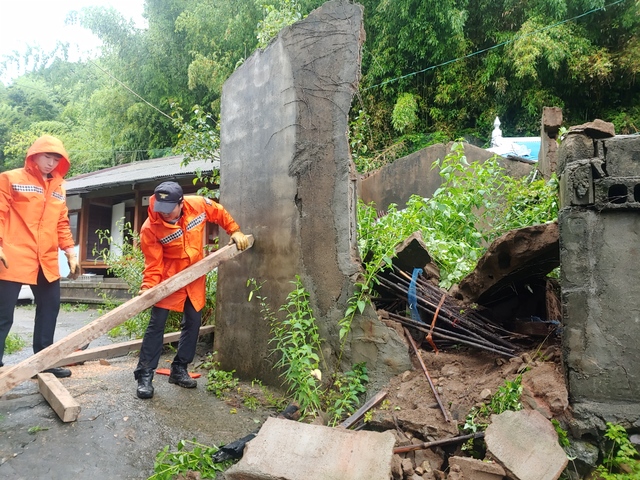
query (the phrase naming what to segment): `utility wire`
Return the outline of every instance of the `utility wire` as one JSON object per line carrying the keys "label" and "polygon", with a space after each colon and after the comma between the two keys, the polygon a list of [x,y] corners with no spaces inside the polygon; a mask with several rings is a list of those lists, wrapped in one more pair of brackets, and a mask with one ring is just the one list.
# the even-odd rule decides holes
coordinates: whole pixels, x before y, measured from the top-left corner
{"label": "utility wire", "polygon": [[363,91],[365,91],[382,86],[406,78],[456,62],[462,60],[472,57],[503,46],[534,34],[539,33],[569,22],[576,20],[580,18],[623,2],[626,0],[616,0],[616,1],[601,7],[597,7],[581,14],[570,18],[525,34],[519,35],[511,39],[481,50],[435,65],[426,68],[421,70],[388,80],[364,89]]}
{"label": "utility wire", "polygon": [[149,102],[140,95],[134,91],[117,78],[101,67],[91,60],[89,58],[88,61],[90,63],[100,70],[119,84],[124,88],[144,102],[146,104],[155,110],[169,119],[173,121],[173,118]]}

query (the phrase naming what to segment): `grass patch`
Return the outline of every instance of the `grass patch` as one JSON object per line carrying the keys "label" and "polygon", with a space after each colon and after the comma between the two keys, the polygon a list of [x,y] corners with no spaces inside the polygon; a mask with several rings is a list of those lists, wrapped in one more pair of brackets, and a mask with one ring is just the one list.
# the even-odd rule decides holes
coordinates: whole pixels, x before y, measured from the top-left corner
{"label": "grass patch", "polygon": [[4,354],[10,354],[15,353],[21,350],[27,346],[27,342],[22,337],[15,333],[9,333],[5,341]]}

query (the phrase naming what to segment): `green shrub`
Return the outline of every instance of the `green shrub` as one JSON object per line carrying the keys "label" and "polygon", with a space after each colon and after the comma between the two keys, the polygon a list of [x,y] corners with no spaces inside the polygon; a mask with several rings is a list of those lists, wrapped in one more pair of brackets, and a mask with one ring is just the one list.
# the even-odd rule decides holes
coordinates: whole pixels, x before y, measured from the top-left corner
{"label": "green shrub", "polygon": [[27,342],[19,335],[10,331],[5,341],[4,354],[10,354],[15,353],[21,350],[27,346]]}

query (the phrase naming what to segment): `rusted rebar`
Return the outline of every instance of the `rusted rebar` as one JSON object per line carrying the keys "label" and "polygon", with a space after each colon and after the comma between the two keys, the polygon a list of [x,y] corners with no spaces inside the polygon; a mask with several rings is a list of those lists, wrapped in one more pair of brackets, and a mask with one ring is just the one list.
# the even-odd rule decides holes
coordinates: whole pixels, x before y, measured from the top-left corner
{"label": "rusted rebar", "polygon": [[416,344],[408,329],[404,327],[405,334],[409,341],[418,360],[428,381],[433,392],[437,402],[444,416],[445,420],[449,423],[451,421],[442,403],[439,395],[433,383]]}

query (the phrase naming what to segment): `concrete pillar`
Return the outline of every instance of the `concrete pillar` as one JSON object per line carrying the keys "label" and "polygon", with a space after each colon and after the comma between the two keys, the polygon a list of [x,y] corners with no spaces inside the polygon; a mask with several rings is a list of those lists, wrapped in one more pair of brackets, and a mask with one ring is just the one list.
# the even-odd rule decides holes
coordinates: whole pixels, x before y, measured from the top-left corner
{"label": "concrete pillar", "polygon": [[575,417],[579,420],[578,435],[604,426],[604,422],[609,421],[629,426],[640,427],[640,321],[640,297],[637,292],[640,234],[640,136],[601,137],[603,133],[582,128],[572,132],[560,146],[559,155],[561,195],[561,209],[559,215],[562,295],[564,332],[563,345],[568,386]]}
{"label": "concrete pillar", "polygon": [[[265,50],[256,52],[224,83],[221,107],[221,202],[235,217],[244,232],[254,234],[256,244],[250,251],[220,266],[214,347],[224,369],[235,369],[238,375],[247,379],[257,378],[272,384],[280,384],[279,374],[271,368],[277,359],[270,355],[270,328],[256,300],[248,302],[247,278],[253,278],[263,284],[260,294],[267,298],[272,311],[283,317],[278,310],[293,287],[291,283],[298,274],[311,297],[311,304],[324,341],[323,355],[332,368],[340,348],[338,322],[343,316],[361,268],[356,243],[356,175],[350,156],[347,136],[349,108],[360,77],[361,49],[364,38],[361,7],[343,0],[329,1],[304,19],[285,29]],[[353,324],[353,331],[342,359],[347,367],[353,362],[366,361],[372,382],[385,382],[389,377],[410,367],[407,348],[397,334],[382,324],[370,306]]]}
{"label": "concrete pillar", "polygon": [[558,107],[544,107],[541,122],[541,127],[540,136],[541,140],[540,149],[538,157],[538,170],[543,176],[547,180],[551,178],[551,174],[557,171],[557,140],[560,128],[563,120],[562,113],[562,109]]}

